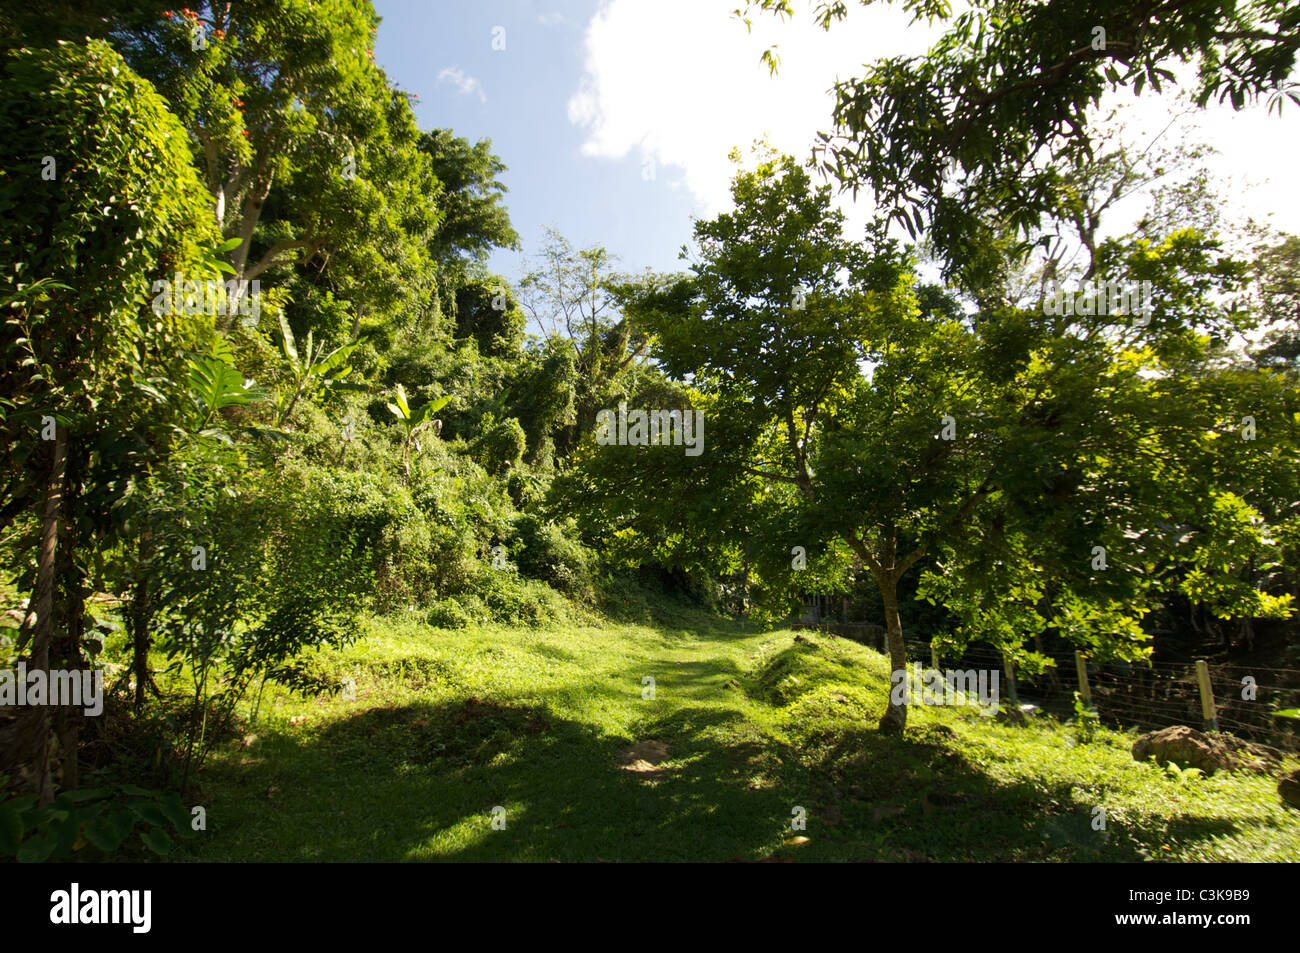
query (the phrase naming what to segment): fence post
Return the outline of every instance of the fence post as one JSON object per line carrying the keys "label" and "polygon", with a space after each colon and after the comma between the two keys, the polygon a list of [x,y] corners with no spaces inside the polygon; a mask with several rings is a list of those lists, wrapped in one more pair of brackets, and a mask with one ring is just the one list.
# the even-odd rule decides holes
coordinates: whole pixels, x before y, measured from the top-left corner
{"label": "fence post", "polygon": [[1207,661],[1202,659],[1196,662],[1197,675],[1198,679],[1204,727],[1208,731],[1219,731],[1217,713],[1212,689]]}
{"label": "fence post", "polygon": [[932,641],[931,646],[931,665],[932,669],[937,670],[939,669],[939,657],[937,647]]}
{"label": "fence post", "polygon": [[1075,657],[1080,696],[1084,705],[1089,708],[1092,708],[1092,703],[1090,687],[1088,680],[1086,659],[1081,651],[1075,650]]}
{"label": "fence post", "polygon": [[1016,682],[1014,661],[1003,653],[1003,661],[1004,673],[1006,677],[1012,706],[1018,709],[1019,705]]}

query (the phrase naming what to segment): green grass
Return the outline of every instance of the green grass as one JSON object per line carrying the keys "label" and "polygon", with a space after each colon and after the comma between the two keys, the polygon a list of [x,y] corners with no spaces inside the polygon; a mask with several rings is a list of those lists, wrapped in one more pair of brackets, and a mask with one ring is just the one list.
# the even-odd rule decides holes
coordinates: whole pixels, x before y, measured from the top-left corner
{"label": "green grass", "polygon": [[[804,861],[1265,860],[1300,860],[1298,814],[1281,804],[1273,779],[1238,773],[1180,782],[1158,767],[1131,760],[1131,736],[1100,730],[1091,744],[1075,744],[1073,729],[1046,718],[1015,728],[967,709],[914,707],[903,738],[883,736],[874,729],[887,697],[888,661],[870,649],[828,636],[747,630],[681,615],[666,625],[603,624],[529,631],[498,628],[438,630],[413,622],[371,620],[354,646],[312,658],[313,673],[332,680],[356,677],[356,701],[329,694],[306,700],[268,686],[257,726],[215,752],[199,779],[210,825],[187,856],[204,861],[468,860],[473,861],[716,861],[781,857]],[[633,743],[650,740],[669,746],[657,772],[626,771],[618,759]],[[806,809],[806,830],[791,830],[794,808]],[[1106,832],[1092,830],[1096,806],[1106,810]],[[492,808],[505,808],[505,829],[492,828]],[[642,698],[645,675],[655,678],[655,699]]]}

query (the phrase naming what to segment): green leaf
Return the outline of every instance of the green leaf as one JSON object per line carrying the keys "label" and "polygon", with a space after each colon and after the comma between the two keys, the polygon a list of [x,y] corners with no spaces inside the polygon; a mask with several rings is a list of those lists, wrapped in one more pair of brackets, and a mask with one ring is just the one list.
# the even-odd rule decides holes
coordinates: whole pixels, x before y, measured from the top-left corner
{"label": "green leaf", "polygon": [[165,856],[169,853],[173,845],[172,839],[162,830],[155,828],[141,833],[140,837],[144,844],[152,851],[160,855]]}
{"label": "green leaf", "polygon": [[58,795],[57,801],[65,801],[75,803],[81,803],[87,801],[105,797],[110,793],[107,789],[79,789],[63,792]]}
{"label": "green leaf", "polygon": [[147,800],[133,802],[128,805],[129,809],[139,818],[147,823],[156,827],[165,827],[169,821],[156,801]]}
{"label": "green leaf", "polygon": [[191,814],[181,801],[178,794],[172,792],[160,802],[161,810],[176,829],[183,836],[193,833],[190,826],[191,820]]}
{"label": "green leaf", "polygon": [[0,804],[0,855],[12,855],[17,851],[22,841],[25,826],[23,822],[22,810],[16,806],[16,798]]}
{"label": "green leaf", "polygon": [[243,243],[243,239],[239,238],[231,238],[220,243],[216,248],[217,253],[225,253],[233,250],[237,248]]}
{"label": "green leaf", "polygon": [[1282,717],[1287,718],[1300,719],[1300,708],[1292,708],[1277,711],[1273,713],[1275,717]]}
{"label": "green leaf", "polygon": [[451,395],[447,395],[436,400],[426,404],[411,418],[411,422],[414,428],[419,428],[423,429],[426,424],[434,413],[446,406],[451,399]]}
{"label": "green leaf", "polygon": [[71,812],[55,825],[49,834],[54,840],[54,855],[62,858],[71,854],[83,823],[83,817],[77,812]]}
{"label": "green leaf", "polygon": [[55,838],[50,835],[35,835],[27,840],[18,848],[16,856],[17,860],[22,863],[42,863],[49,859],[53,853],[56,845]]}
{"label": "green leaf", "polygon": [[313,370],[319,377],[325,377],[332,370],[340,365],[356,350],[360,342],[354,342],[337,348],[319,361]]}
{"label": "green leaf", "polygon": [[84,832],[86,839],[96,847],[108,854],[116,852],[120,847],[126,836],[130,831],[129,826],[125,832],[120,831],[121,823],[115,820],[114,815],[97,818],[85,827]]}
{"label": "green leaf", "polygon": [[292,363],[296,371],[299,365],[299,357],[292,331],[282,312],[279,319],[283,337],[283,348],[286,355]]}
{"label": "green leaf", "polygon": [[247,404],[263,398],[258,392],[244,386],[242,377],[236,369],[221,361],[210,358],[190,359],[190,387],[210,416],[226,406]]}

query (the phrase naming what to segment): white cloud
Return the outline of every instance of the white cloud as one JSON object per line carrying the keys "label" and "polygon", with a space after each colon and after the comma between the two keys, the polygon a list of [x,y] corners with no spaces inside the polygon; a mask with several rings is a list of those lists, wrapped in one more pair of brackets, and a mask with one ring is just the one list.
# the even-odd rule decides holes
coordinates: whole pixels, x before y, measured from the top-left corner
{"label": "white cloud", "polygon": [[463,95],[477,94],[481,102],[486,103],[486,95],[479,80],[469,75],[457,67],[446,67],[437,75],[437,82],[440,86],[444,82],[452,83]]}
{"label": "white cloud", "polygon": [[[679,168],[703,215],[712,215],[730,206],[729,182],[735,170],[726,156],[735,145],[746,151],[755,138],[766,135],[777,149],[807,158],[818,131],[829,128],[832,102],[829,92],[837,78],[861,76],[864,64],[886,56],[921,55],[942,32],[942,25],[908,24],[908,15],[896,7],[851,8],[849,18],[824,32],[814,24],[807,6],[796,3],[792,21],[755,11],[752,32],[730,12],[735,0],[658,0],[607,0],[585,29],[585,73],[568,103],[568,119],[585,130],[584,155],[618,160],[637,149],[641,159]],[[1294,107],[1280,120],[1260,107],[1237,113],[1218,107],[1201,112],[1195,120],[1203,138],[1222,153],[1208,161],[1237,217],[1300,207],[1300,181],[1288,168],[1300,146],[1300,128]],[[1169,121],[1170,97],[1142,96],[1131,125],[1133,143],[1143,145]],[[778,75],[771,77],[759,54],[774,44],[781,60]],[[856,209],[845,196],[853,227],[866,220],[869,200],[865,196]],[[1133,103],[1131,92],[1116,96]]]}
{"label": "white cloud", "polygon": [[[924,52],[935,33],[922,24],[907,27],[908,15],[892,8],[852,12],[847,21],[825,32],[816,26],[805,9],[791,21],[756,12],[751,33],[731,12],[736,3],[663,0],[652,5],[637,0],[610,0],[587,26],[585,75],[567,107],[570,120],[586,129],[583,152],[592,157],[622,158],[635,149],[662,165],[682,168],[686,184],[706,214],[714,214],[730,205],[729,182],[735,170],[727,155],[736,145],[746,152],[753,141],[765,135],[776,148],[804,159],[809,153],[819,130],[828,128],[831,104],[828,92],[836,79],[859,75],[863,63],[880,56]],[[780,59],[779,73],[772,77],[759,55],[773,44]]]}

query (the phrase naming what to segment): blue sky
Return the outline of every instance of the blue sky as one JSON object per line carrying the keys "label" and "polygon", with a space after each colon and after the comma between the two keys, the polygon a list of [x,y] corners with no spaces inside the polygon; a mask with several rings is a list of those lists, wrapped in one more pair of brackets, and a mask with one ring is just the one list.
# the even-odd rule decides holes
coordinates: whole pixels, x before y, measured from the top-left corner
{"label": "blue sky", "polygon": [[[560,13],[552,5],[520,0],[466,3],[382,0],[374,5],[384,20],[377,36],[376,59],[399,86],[418,95],[416,114],[422,128],[447,127],[472,141],[487,137],[507,165],[508,207],[528,253],[536,252],[545,225],[556,227],[578,247],[601,243],[620,257],[623,269],[677,268],[677,251],[690,235],[690,217],[697,204],[680,184],[680,170],[656,168],[654,179],[643,176],[642,157],[633,151],[621,159],[583,156],[584,129],[569,120],[566,105],[583,78],[583,31],[596,12],[597,2],[565,3]],[[512,280],[519,276],[520,255],[498,251],[490,265]],[[493,28],[505,27],[505,50],[493,50]]]}
{"label": "blue sky", "polygon": [[[828,126],[833,82],[862,74],[862,64],[886,56],[923,54],[940,30],[911,23],[895,6],[850,4],[848,20],[826,33],[815,26],[805,4],[791,22],[756,13],[751,33],[731,12],[740,0],[373,0],[381,18],[375,57],[395,83],[420,97],[415,109],[421,128],[448,127],[471,140],[487,137],[508,166],[506,202],[527,254],[536,254],[546,225],[554,226],[578,247],[601,243],[618,257],[624,270],[676,270],[678,249],[691,238],[691,216],[709,217],[727,208],[732,167],[726,154],[763,136],[782,150],[806,158],[818,132]],[[1218,150],[1207,162],[1229,220],[1253,219],[1293,233],[1300,229],[1300,177],[1291,169],[1300,146],[1300,109],[1289,106],[1280,118],[1259,105],[1236,114],[1226,106],[1194,111],[1167,130],[1175,107],[1171,96],[1120,94],[1103,99],[1102,111],[1122,104],[1126,139],[1141,149],[1163,133],[1171,141],[1184,132]],[[1117,209],[1102,231],[1127,231],[1146,207],[1141,193]],[[518,280],[523,262],[519,253],[497,252],[489,264],[509,280]],[[854,232],[871,218],[870,197],[857,204],[841,199]],[[762,51],[775,43],[782,63],[775,78],[760,61]],[[1091,27],[1080,23],[1082,42],[1089,42]]]}

